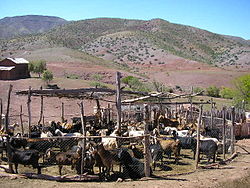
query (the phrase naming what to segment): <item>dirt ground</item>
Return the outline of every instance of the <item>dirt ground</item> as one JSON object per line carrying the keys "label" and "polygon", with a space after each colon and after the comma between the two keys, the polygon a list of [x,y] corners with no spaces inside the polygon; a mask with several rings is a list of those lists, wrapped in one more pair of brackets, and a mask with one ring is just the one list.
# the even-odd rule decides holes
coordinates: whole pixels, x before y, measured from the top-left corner
{"label": "dirt ground", "polygon": [[[182,187],[203,187],[207,188],[214,187],[238,187],[242,188],[250,186],[250,155],[241,149],[242,148],[237,147],[236,150],[238,152],[238,156],[230,163],[226,165],[220,165],[219,168],[209,169],[200,169],[194,172],[189,174],[179,175],[166,175],[160,178],[152,178],[144,179],[136,181],[112,182],[90,182],[64,183],[52,181],[38,180],[34,179],[14,178],[1,178],[1,187],[27,187],[25,188],[34,187],[42,187],[46,188],[53,187],[83,187],[97,187],[108,188],[115,187],[119,186],[120,188],[127,187],[141,187],[148,188],[169,187],[173,188]],[[250,152],[250,139],[244,139],[237,142],[237,144],[243,147]]]}

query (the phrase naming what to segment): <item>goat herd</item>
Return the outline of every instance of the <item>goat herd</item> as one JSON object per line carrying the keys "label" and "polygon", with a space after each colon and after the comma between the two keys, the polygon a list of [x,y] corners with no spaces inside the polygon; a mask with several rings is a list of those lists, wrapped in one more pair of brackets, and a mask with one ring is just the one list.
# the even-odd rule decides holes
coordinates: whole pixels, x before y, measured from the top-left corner
{"label": "goat herd", "polygon": [[[120,132],[112,121],[104,125],[92,123],[87,124],[87,137],[85,141],[81,136],[82,128],[80,119],[74,119],[72,124],[65,122],[63,123],[51,121],[47,126],[34,125],[32,128],[29,136],[18,133],[14,134],[8,130],[9,135],[5,134],[0,137],[0,147],[2,154],[2,160],[7,159],[9,163],[15,165],[15,172],[11,167],[12,173],[18,173],[18,164],[29,165],[37,169],[37,173],[40,174],[42,168],[54,165],[58,165],[60,175],[62,175],[62,169],[64,165],[70,165],[75,170],[77,174],[98,174],[101,180],[107,180],[117,175],[122,178],[138,179],[145,176],[143,160],[145,156],[143,149],[144,129],[145,123],[141,122],[137,123],[134,122],[124,123]],[[196,123],[182,124],[176,120],[162,117],[155,123],[149,124],[150,138],[150,142],[149,149],[151,158],[150,162],[152,166],[151,174],[155,171],[157,166],[160,166],[168,160],[173,160],[178,166],[178,162],[181,158],[181,150],[192,150],[195,156],[197,142],[195,138],[196,132]],[[217,138],[213,138],[208,135],[212,130],[204,129],[201,136],[200,147],[200,152],[207,156],[209,163],[212,158],[215,163],[218,148],[221,144]],[[3,156],[5,150],[6,152],[6,157]],[[174,159],[171,158],[173,153]]]}

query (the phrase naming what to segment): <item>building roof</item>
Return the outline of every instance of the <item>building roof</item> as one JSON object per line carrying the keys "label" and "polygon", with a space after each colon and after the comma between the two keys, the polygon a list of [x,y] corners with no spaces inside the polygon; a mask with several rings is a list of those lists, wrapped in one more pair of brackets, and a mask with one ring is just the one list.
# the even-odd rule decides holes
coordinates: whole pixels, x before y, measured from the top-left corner
{"label": "building roof", "polygon": [[0,71],[9,71],[15,68],[14,66],[8,67],[4,66],[0,66]]}
{"label": "building roof", "polygon": [[27,64],[30,62],[28,61],[23,58],[7,58],[7,59],[12,61],[17,64]]}

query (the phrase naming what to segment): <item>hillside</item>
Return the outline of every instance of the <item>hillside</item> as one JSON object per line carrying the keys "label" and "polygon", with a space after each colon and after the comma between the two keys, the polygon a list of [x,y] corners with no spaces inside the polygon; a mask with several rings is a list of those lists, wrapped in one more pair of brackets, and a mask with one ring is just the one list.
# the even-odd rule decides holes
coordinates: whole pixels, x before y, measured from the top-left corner
{"label": "hillside", "polygon": [[56,26],[61,25],[67,23],[67,21],[63,19],[58,17],[48,16],[28,15],[26,16],[6,17],[2,19],[0,19],[0,38],[9,38],[13,37],[26,35],[31,34],[35,34],[44,32],[49,30]]}
{"label": "hillside", "polygon": [[182,58],[183,61],[193,61],[205,63],[224,68],[249,70],[250,66],[250,48],[249,41],[242,39],[236,39],[236,37],[227,37],[196,28],[172,23],[159,19],[155,19],[147,21],[137,20],[118,19],[108,18],[99,18],[70,22],[67,24],[56,27],[43,34],[17,38],[10,40],[4,40],[0,41],[3,57],[11,51],[12,55],[17,50],[31,50],[35,48],[58,47],[66,47],[81,50],[95,56],[98,56],[106,60],[132,67],[145,65],[152,66],[168,64],[174,59]]}

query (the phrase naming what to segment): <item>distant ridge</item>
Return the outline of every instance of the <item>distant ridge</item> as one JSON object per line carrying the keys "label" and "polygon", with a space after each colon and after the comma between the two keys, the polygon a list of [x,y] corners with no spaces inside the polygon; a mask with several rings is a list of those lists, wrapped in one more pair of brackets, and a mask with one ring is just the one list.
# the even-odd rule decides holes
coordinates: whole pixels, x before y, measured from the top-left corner
{"label": "distant ridge", "polygon": [[0,38],[11,38],[17,36],[21,36],[31,34],[35,34],[44,32],[49,30],[55,27],[56,26],[61,25],[67,23],[67,21],[61,18],[53,16],[49,16],[31,15],[28,15],[24,16],[6,17],[2,19],[0,19]]}
{"label": "distant ridge", "polygon": [[[197,28],[189,26],[171,23],[162,19],[142,20],[111,18],[98,18],[67,22],[67,21],[57,17],[35,16],[20,16],[22,17],[5,18],[0,21],[0,26],[2,26],[1,22],[8,23],[6,27],[2,27],[3,33],[9,33],[5,30],[11,30],[10,26],[16,26],[24,25],[30,22],[35,35],[24,36],[17,39],[0,41],[0,46],[2,50],[2,56],[20,49],[26,51],[43,48],[60,47],[65,47],[82,51],[105,60],[114,62],[125,67],[142,66],[150,66],[169,65],[173,58],[171,55],[183,58],[187,62],[191,60],[205,63],[220,67],[230,67],[238,69],[249,69],[250,65],[250,42],[239,37],[221,35]],[[21,36],[22,27],[18,28],[16,35]],[[10,21],[14,19],[14,24]],[[43,32],[40,34],[36,33]]]}

